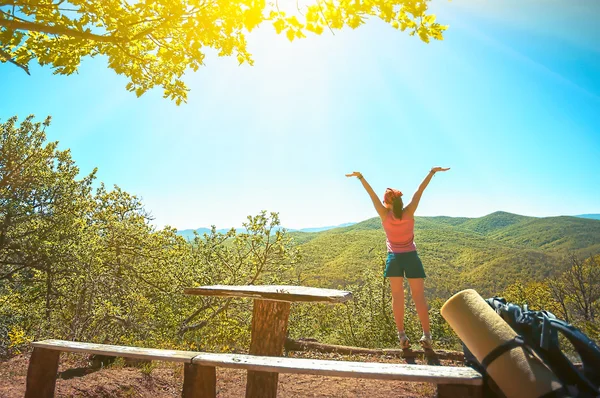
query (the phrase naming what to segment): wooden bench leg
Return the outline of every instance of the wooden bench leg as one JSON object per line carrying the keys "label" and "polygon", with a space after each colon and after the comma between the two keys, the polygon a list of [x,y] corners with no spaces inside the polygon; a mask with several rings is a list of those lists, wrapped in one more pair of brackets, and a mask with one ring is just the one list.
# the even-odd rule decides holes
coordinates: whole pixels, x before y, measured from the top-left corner
{"label": "wooden bench leg", "polygon": [[184,381],[183,385],[182,398],[216,398],[216,368],[212,366],[204,366],[188,363],[184,364]]}
{"label": "wooden bench leg", "polygon": [[[290,303],[267,300],[255,299],[253,308],[252,329],[251,343],[249,352],[251,355],[274,356],[282,356],[290,310]],[[278,377],[278,373],[253,371],[248,371],[247,377],[246,398],[275,398],[277,395]]]}
{"label": "wooden bench leg", "polygon": [[54,397],[54,393],[59,361],[60,351],[40,348],[34,348],[30,359],[29,364],[26,382],[26,387],[25,398],[50,398]]}
{"label": "wooden bench leg", "polygon": [[438,393],[437,398],[483,398],[483,386],[479,385],[469,385],[447,384],[438,384],[437,387]]}

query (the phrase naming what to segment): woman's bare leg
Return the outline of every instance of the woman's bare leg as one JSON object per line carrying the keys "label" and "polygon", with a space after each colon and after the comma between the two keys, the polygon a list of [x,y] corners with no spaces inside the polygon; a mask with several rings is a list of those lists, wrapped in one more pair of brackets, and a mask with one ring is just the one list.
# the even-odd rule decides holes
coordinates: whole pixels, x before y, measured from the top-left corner
{"label": "woman's bare leg", "polygon": [[416,308],[423,330],[424,334],[429,335],[430,331],[430,326],[427,303],[424,292],[424,278],[407,278],[410,286],[412,298],[415,303]]}
{"label": "woman's bare leg", "polygon": [[392,295],[392,301],[393,313],[396,325],[399,332],[404,332],[404,290],[403,277],[389,277]]}

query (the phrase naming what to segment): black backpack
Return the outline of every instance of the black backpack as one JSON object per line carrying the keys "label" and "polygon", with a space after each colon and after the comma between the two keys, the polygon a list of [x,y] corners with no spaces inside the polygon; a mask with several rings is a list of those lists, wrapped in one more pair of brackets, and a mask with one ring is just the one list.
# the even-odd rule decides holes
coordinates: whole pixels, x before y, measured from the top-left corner
{"label": "black backpack", "polygon": [[[485,371],[486,366],[505,351],[518,345],[534,352],[552,371],[564,385],[566,389],[556,392],[553,396],[560,397],[595,398],[600,397],[600,349],[596,344],[577,328],[557,318],[551,313],[547,311],[529,311],[526,305],[522,307],[509,303],[504,298],[494,297],[485,301],[520,335],[513,341],[507,343],[494,350],[485,359],[485,366],[478,361],[463,343],[463,347],[465,358],[465,364],[479,371],[484,376],[484,397],[501,397],[505,396]],[[581,359],[581,366],[576,366],[561,350],[559,340],[559,332],[570,341]]]}

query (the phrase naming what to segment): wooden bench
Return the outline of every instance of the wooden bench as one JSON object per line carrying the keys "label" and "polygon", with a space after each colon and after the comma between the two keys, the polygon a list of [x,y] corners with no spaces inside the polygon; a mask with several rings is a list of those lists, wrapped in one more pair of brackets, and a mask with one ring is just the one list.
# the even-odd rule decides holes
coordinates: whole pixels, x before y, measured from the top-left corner
{"label": "wooden bench", "polygon": [[[30,360],[25,398],[38,398],[54,397],[54,392],[60,352],[71,352],[88,353],[113,356],[184,363],[184,379],[182,397],[189,398],[216,398],[216,367],[222,367],[274,373],[288,373],[403,381],[412,382],[425,382],[437,384],[439,398],[482,397],[482,376],[471,368],[439,366],[340,361],[230,354],[153,349],[53,340],[47,340],[32,343],[34,349]],[[269,398],[257,390],[251,398]]]}

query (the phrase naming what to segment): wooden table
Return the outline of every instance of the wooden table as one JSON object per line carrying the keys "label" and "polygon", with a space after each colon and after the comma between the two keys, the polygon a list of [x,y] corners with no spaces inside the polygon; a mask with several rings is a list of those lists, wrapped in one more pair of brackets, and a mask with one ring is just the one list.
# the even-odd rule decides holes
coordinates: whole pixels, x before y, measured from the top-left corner
{"label": "wooden table", "polygon": [[[341,303],[352,299],[352,294],[347,291],[298,286],[279,285],[237,286],[215,285],[184,289],[185,294],[208,296],[254,298],[252,323],[251,342],[249,353],[253,355],[270,356],[282,356],[286,335],[291,302],[336,303]],[[273,398],[277,396],[278,373],[255,371],[248,371],[246,393],[246,398]]]}

